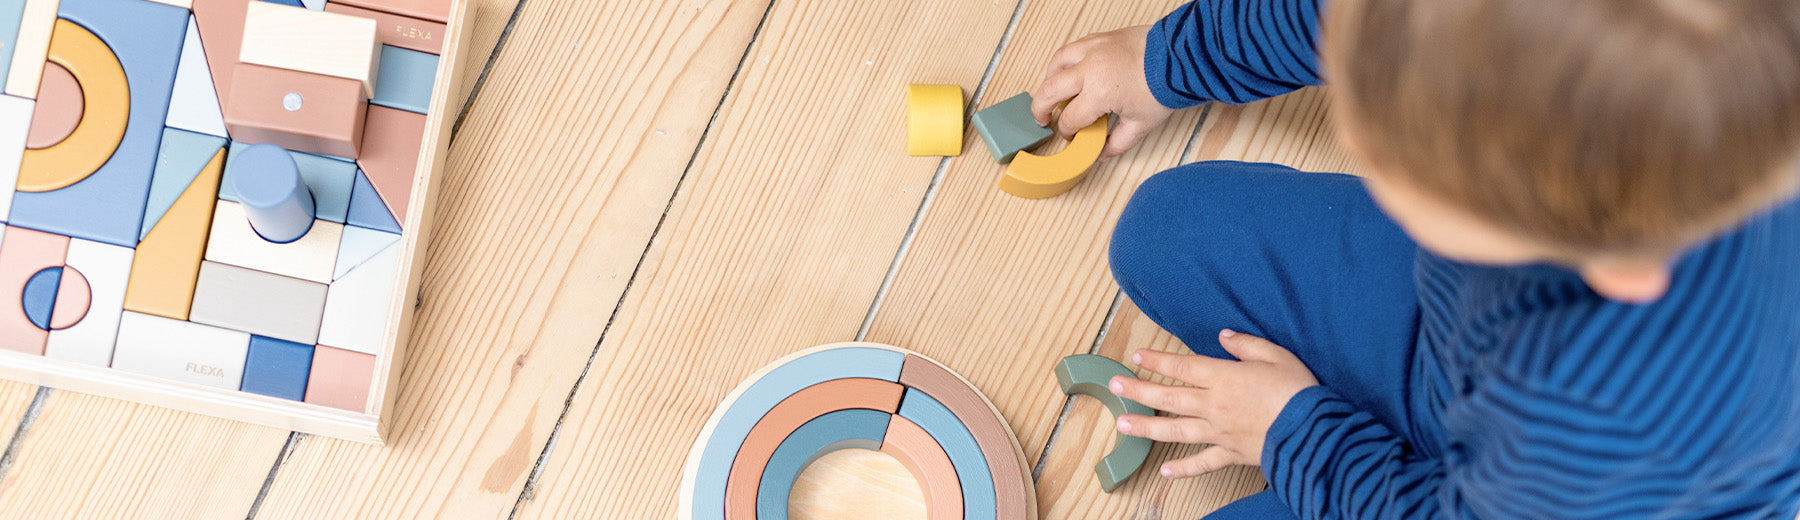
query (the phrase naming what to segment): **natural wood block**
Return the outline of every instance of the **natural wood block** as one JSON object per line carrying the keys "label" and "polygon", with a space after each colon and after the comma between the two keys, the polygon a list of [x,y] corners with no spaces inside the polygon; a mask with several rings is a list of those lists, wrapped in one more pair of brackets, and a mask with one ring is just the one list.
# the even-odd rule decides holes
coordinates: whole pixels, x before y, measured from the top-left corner
{"label": "natural wood block", "polygon": [[376,35],[376,22],[370,19],[259,1],[250,1],[244,23],[244,38],[238,55],[241,62],[355,80],[361,84],[364,99],[374,96],[379,57],[380,43]]}
{"label": "natural wood block", "polygon": [[12,52],[12,58],[5,83],[4,93],[28,99],[36,98],[48,49],[57,15],[58,0],[26,0],[21,16],[16,42],[10,49],[0,49],[0,52]]}
{"label": "natural wood block", "polygon": [[327,4],[323,9],[328,12],[371,19],[377,23],[377,36],[381,44],[409,49],[436,55],[442,53],[445,36],[445,25],[441,22],[436,22],[357,7],[341,2],[333,2]]}
{"label": "natural wood block", "polygon": [[276,243],[263,238],[251,226],[243,206],[235,202],[219,201],[215,210],[205,256],[206,260],[322,284],[330,284],[343,225],[323,220],[313,220],[311,228],[304,236],[290,242]]}
{"label": "natural wood block", "polygon": [[290,150],[342,157],[355,158],[360,154],[367,114],[367,99],[357,81],[346,79],[245,63],[237,66],[232,85],[231,101],[225,112],[225,121],[234,141],[250,144],[274,144]]}

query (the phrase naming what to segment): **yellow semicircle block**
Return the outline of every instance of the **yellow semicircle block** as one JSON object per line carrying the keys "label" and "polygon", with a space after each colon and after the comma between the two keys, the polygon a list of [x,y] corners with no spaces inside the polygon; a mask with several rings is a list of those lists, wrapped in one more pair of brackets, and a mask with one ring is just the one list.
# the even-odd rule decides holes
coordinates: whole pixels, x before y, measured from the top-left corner
{"label": "yellow semicircle block", "polygon": [[90,31],[65,19],[57,19],[46,59],[65,68],[81,86],[84,103],[83,114],[75,129],[60,143],[41,149],[25,151],[17,184],[18,191],[43,192],[61,189],[79,182],[95,172],[109,160],[122,141],[129,117],[130,97],[127,79],[121,64],[111,49]]}
{"label": "yellow semicircle block", "polygon": [[957,156],[961,153],[964,130],[963,125],[964,103],[960,86],[950,85],[911,84],[908,88],[908,111],[909,119],[907,153],[913,156]]}
{"label": "yellow semicircle block", "polygon": [[1021,151],[1006,169],[999,181],[999,188],[1007,193],[1023,198],[1034,199],[1050,198],[1067,192],[1083,180],[1088,170],[1098,159],[1106,140],[1108,128],[1108,118],[1102,117],[1075,134],[1066,148],[1055,154],[1043,156]]}

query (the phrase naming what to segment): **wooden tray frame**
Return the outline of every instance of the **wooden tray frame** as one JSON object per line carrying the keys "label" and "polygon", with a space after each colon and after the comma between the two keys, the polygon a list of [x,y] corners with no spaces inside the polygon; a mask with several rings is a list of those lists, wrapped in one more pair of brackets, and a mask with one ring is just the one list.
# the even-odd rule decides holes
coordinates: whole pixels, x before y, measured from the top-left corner
{"label": "wooden tray frame", "polygon": [[422,247],[428,243],[450,139],[449,133],[461,110],[461,69],[473,26],[471,0],[452,0],[452,7],[427,118],[426,131],[414,176],[412,192],[400,241],[399,264],[404,268],[389,299],[386,336],[379,351],[368,396],[369,410],[359,413],[236,390],[228,390],[0,349],[0,378],[207,415],[226,419],[378,445],[392,441],[392,410],[398,391],[398,369],[404,366],[404,341],[409,340],[426,256]]}

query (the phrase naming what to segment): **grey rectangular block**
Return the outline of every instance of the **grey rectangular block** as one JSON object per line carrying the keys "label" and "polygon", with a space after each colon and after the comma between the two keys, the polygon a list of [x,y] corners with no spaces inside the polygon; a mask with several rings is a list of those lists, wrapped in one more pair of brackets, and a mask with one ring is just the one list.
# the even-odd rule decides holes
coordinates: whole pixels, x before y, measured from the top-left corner
{"label": "grey rectangular block", "polygon": [[317,344],[328,286],[322,284],[214,262],[206,261],[201,266],[190,314],[190,321],[268,337],[307,344]]}

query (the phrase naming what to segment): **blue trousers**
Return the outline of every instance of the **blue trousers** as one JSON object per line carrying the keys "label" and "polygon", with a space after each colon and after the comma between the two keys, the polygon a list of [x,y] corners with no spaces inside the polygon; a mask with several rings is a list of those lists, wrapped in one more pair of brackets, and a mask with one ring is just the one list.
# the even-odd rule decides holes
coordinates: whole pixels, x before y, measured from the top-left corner
{"label": "blue trousers", "polygon": [[[1117,226],[1110,248],[1112,270],[1123,291],[1147,316],[1200,355],[1232,359],[1216,341],[1220,329],[1227,328],[1264,337],[1294,352],[1323,384],[1400,432],[1410,431],[1411,379],[1419,313],[1413,275],[1417,246],[1379,210],[1357,177],[1304,172],[1277,165],[1218,161],[1183,165],[1150,178],[1135,192]],[[1207,517],[1211,519],[1293,518],[1292,511],[1266,490],[1231,504]]]}

